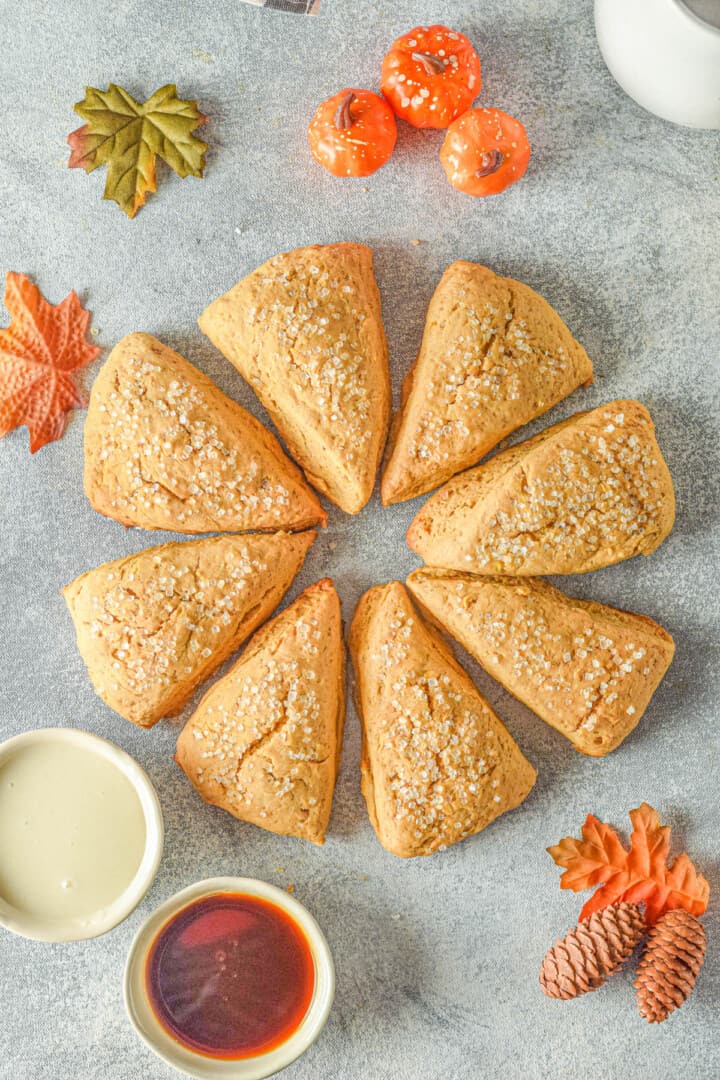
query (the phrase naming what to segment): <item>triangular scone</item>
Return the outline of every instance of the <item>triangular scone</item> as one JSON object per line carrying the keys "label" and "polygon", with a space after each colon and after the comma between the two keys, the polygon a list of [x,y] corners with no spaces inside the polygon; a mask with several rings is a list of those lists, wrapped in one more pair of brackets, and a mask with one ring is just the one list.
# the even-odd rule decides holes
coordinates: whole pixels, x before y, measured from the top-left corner
{"label": "triangular scone", "polygon": [[485,464],[455,477],[429,498],[408,529],[407,543],[427,564],[485,574],[533,575],[583,573],[655,550],[672,530],[675,504],[671,477],[655,437],[653,424],[647,409],[636,401],[620,400],[575,416],[500,454]]}
{"label": "triangular scone", "polygon": [[675,646],[670,635],[651,619],[592,601],[571,598],[542,579],[480,576],[427,567],[413,572],[406,582],[421,609],[465,647],[493,677],[545,721],[563,734],[583,753],[600,757],[614,750],[636,726],[672,660]]}
{"label": "triangular scone", "polygon": [[326,522],[323,509],[293,462],[284,454],[277,439],[193,365],[149,334],[133,333],[121,340],[111,353],[93,385],[85,427],[85,491],[92,506],[101,513],[130,526],[187,533],[212,532],[298,530]]}
{"label": "triangular scone", "polygon": [[502,813],[522,803],[535,782],[536,772],[444,642],[421,620],[401,582],[371,588],[360,600],[351,626],[350,645],[355,673],[357,706],[363,729],[361,784],[371,821],[383,847],[401,857],[427,855],[480,831]]}
{"label": "triangular scone", "polygon": [[178,714],[194,690],[273,612],[300,568],[316,533],[297,534],[224,536],[164,544],[105,564],[82,575],[62,590],[75,625],[78,646],[97,694],[117,713],[141,727],[150,728],[161,718]]}
{"label": "triangular scone", "polygon": [[339,598],[331,580],[325,579],[306,589],[292,605],[259,630],[231,670],[208,691],[178,739],[176,760],[206,802],[221,807],[238,818],[277,833],[299,837],[320,844],[324,843],[340,756],[344,718],[344,651]]}
{"label": "triangular scone", "polygon": [[200,328],[248,381],[268,411],[291,452],[312,484],[348,513],[359,513],[370,497],[385,442],[390,411],[390,390],[387,348],[371,249],[358,243],[308,246],[271,259],[210,305],[199,319]]}
{"label": "triangular scone", "polygon": [[459,260],[446,269],[429,305],[422,344],[416,362],[406,377],[400,414],[391,433],[391,450],[382,480],[382,500],[385,505],[405,500],[434,489],[457,473],[475,464],[510,433],[543,413],[580,386],[592,383],[592,362],[553,308],[533,289],[512,279],[500,277],[484,266]]}

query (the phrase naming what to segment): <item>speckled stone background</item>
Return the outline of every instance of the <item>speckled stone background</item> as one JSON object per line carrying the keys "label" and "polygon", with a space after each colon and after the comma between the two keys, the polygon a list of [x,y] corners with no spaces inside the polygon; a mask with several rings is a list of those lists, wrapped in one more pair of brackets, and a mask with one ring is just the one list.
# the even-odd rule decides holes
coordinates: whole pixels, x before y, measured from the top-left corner
{"label": "speckled stone background", "polygon": [[[261,832],[203,804],[171,760],[177,724],[140,732],[105,708],[91,690],[58,588],[89,567],[167,538],[124,528],[93,513],[81,492],[83,412],[75,413],[64,438],[30,458],[24,428],[0,442],[0,736],[48,724],[79,726],[106,736],[140,759],[158,788],[168,829],[164,861],[142,906],[117,930],[94,942],[53,946],[32,943],[0,931],[0,1076],[9,1080],[164,1080],[173,1074],[137,1040],[124,1015],[120,986],[127,947],[145,915],[173,892],[205,876],[238,873],[290,885],[323,925],[337,960],[336,1004],[320,1042],[286,1074],[294,1080],[475,1080],[482,1077],[695,1080],[720,1076],[720,990],[718,728],[718,435],[720,141],[718,134],[680,129],[647,115],[616,87],[596,50],[590,0],[434,0],[324,0],[319,18],[276,14],[231,0],[117,0],[113,3],[0,0],[0,268],[28,272],[55,303],[74,286],[90,308],[104,350],[131,330],[149,330],[190,358],[258,416],[265,416],[246,386],[194,323],[206,303],[269,255],[303,244],[357,238],[375,248],[396,392],[419,344],[426,305],[443,268],[458,257],[482,262],[533,285],[555,305],[595,361],[597,380],[521,434],[621,395],[637,397],[649,406],[676,483],[679,516],[672,537],[652,556],[561,583],[571,592],[653,615],[677,640],[677,659],[636,731],[609,760],[587,760],[465,659],[478,683],[540,773],[527,803],[479,836],[428,860],[400,862],[380,849],[358,790],[359,725],[351,708],[329,839],[323,850]],[[545,948],[574,922],[582,899],[561,891],[546,845],[577,829],[588,810],[623,826],[626,810],[645,799],[656,805],[710,880],[709,957],[690,1003],[665,1025],[650,1028],[634,1011],[630,971],[574,1004],[551,1003],[539,991],[537,973]],[[473,201],[448,187],[437,158],[441,135],[400,128],[397,152],[388,168],[366,181],[336,181],[310,160],[303,131],[317,101],[344,85],[376,86],[384,48],[402,31],[428,20],[448,22],[470,34],[484,61],[482,102],[501,106],[525,120],[535,152],[525,181],[497,199]],[[204,134],[211,144],[206,180],[179,180],[162,169],[160,191],[132,223],[101,196],[105,172],[67,171],[65,137],[79,122],[71,110],[86,84],[104,86],[112,79],[142,98],[172,80],[211,117]],[[324,574],[335,577],[348,619],[362,590],[414,568],[403,533],[418,504],[382,510],[376,497],[357,519],[330,508],[330,521],[287,599]]]}

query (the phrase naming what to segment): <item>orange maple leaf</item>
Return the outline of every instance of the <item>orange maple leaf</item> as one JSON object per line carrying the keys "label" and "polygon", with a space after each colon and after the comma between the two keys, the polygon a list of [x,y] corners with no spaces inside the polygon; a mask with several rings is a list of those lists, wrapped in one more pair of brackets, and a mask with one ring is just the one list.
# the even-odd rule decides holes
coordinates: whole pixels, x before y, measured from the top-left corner
{"label": "orange maple leaf", "polygon": [[58,306],[48,303],[39,290],[25,275],[9,271],[7,275],[4,302],[11,317],[10,326],[0,330],[0,438],[22,424],[28,427],[31,453],[63,435],[69,409],[86,404],[70,373],[94,360],[102,350],[85,339],[91,314],[83,308],[76,293],[72,291]]}
{"label": "orange maple leaf", "polygon": [[703,876],[698,874],[693,864],[687,855],[684,853],[677,857],[672,866],[666,874],[666,885],[669,891],[665,904],[666,910],[679,907],[684,908],[697,916],[702,915],[707,908],[709,896],[709,884]]}
{"label": "orange maple leaf", "polygon": [[644,904],[646,921],[651,926],[668,909],[681,907],[698,916],[706,910],[709,893],[708,881],[699,874],[686,854],[680,855],[669,868],[667,862],[670,849],[670,827],[661,825],[656,810],[644,803],[629,814],[633,825],[629,850],[625,848],[612,827],[589,815],[582,829],[582,841],[568,836],[547,850],[557,864],[565,868],[561,881],[561,888],[575,891],[600,886],[581,909],[580,920],[605,907],[623,901]]}
{"label": "orange maple leaf", "polygon": [[568,836],[557,844],[547,849],[557,864],[566,868],[560,879],[561,888],[579,891],[607,881],[622,872],[627,863],[627,854],[614,829],[610,826],[600,821],[593,815],[589,814],[582,828],[582,841]]}

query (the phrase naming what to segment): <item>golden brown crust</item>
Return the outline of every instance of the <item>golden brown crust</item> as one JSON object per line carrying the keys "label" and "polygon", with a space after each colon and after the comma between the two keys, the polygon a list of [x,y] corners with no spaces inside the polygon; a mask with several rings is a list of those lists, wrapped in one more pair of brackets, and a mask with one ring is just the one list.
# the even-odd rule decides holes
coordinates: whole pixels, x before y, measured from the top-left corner
{"label": "golden brown crust", "polygon": [[390,414],[390,389],[387,350],[371,250],[358,243],[310,246],[276,256],[239,282],[234,288],[211,304],[199,319],[200,328],[252,386],[311,483],[349,514],[359,512],[369,499],[384,446]]}
{"label": "golden brown crust", "polygon": [[344,719],[344,651],[339,598],[331,580],[325,579],[307,588],[294,603],[259,630],[235,665],[206,694],[178,739],[176,760],[205,801],[226,810],[238,818],[277,833],[299,837],[317,844],[324,843],[339,763]]}
{"label": "golden brown crust", "polygon": [[593,382],[592,362],[553,308],[533,289],[512,279],[500,277],[484,266],[459,260],[446,269],[430,302],[420,352],[405,381],[399,418],[391,433],[391,448],[381,487],[384,505],[409,499],[434,489],[457,473],[475,464],[506,436],[548,410],[580,386]]}
{"label": "golden brown crust", "polygon": [[506,689],[567,738],[583,753],[600,757],[614,750],[637,725],[674,656],[673,638],[652,619],[595,602],[569,597],[542,579],[480,576],[426,567],[412,572],[406,583],[421,609],[457,640]]}
{"label": "golden brown crust", "polygon": [[647,409],[636,401],[621,400],[578,414],[495,456],[487,463],[455,477],[429,498],[410,526],[406,541],[428,564],[482,574],[529,575],[583,573],[655,550],[672,530],[675,507],[672,480],[655,437],[654,427]]}
{"label": "golden brown crust", "polygon": [[500,814],[519,805],[532,788],[537,775],[508,732],[435,631],[431,632],[415,610],[402,583],[394,582],[370,589],[359,601],[351,627],[350,648],[355,672],[357,704],[363,730],[361,781],[370,819],[384,848],[401,857],[427,855],[480,831]]}
{"label": "golden brown crust", "polygon": [[147,333],[133,333],[116,344],[93,385],[85,426],[85,491],[93,509],[126,525],[188,533],[210,532],[299,530],[325,523],[326,515],[294,463],[284,454],[277,439],[251,415],[184,358]]}
{"label": "golden brown crust", "polygon": [[80,576],[62,590],[76,628],[77,645],[97,694],[117,713],[139,726],[149,728],[161,718],[179,713],[192,693],[274,610],[299,570],[316,533],[237,536],[228,535],[162,545],[102,565]]}

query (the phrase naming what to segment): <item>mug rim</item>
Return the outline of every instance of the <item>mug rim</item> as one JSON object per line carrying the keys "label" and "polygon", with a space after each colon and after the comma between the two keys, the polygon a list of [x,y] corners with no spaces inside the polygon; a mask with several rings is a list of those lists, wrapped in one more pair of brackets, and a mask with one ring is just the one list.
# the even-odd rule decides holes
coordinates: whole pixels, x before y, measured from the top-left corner
{"label": "mug rim", "polygon": [[712,35],[720,37],[720,28],[713,25],[702,18],[688,7],[684,0],[671,0],[674,6],[679,9],[680,13],[685,17],[699,29],[711,33]]}

